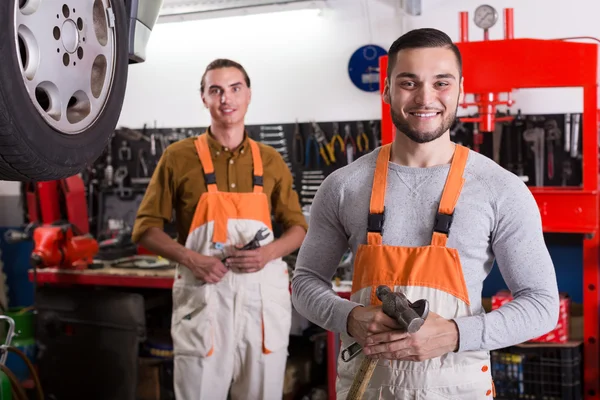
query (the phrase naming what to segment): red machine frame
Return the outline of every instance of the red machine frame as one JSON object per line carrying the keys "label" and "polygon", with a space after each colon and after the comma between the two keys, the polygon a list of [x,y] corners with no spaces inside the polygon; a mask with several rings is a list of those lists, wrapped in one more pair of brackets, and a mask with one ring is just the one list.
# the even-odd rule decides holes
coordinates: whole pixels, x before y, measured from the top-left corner
{"label": "red machine frame", "polygon": [[[583,188],[530,187],[540,210],[544,232],[584,234],[583,247],[584,370],[584,395],[586,399],[600,399],[599,300],[598,289],[600,278],[599,258],[600,246],[599,214],[600,196],[598,190],[599,176],[597,72],[598,68],[598,44],[568,42],[564,40],[513,39],[512,9],[504,9],[505,39],[468,42],[468,13],[460,12],[461,41],[457,43],[462,55],[465,94],[474,94],[476,103],[479,107],[480,125],[486,128],[480,132],[488,132],[493,129],[495,105],[504,103],[497,100],[500,93],[510,93],[513,89],[536,88],[583,87],[582,146]],[[390,143],[395,135],[390,115],[389,105],[382,101],[382,144]],[[380,77],[382,84],[386,77],[388,59],[385,55],[380,60]]]}

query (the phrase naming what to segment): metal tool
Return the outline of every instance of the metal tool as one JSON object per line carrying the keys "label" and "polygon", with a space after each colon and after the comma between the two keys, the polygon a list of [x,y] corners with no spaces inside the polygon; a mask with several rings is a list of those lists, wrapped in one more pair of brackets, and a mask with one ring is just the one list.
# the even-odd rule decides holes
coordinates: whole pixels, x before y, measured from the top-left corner
{"label": "metal tool", "polygon": [[303,171],[302,174],[304,176],[312,175],[313,176],[318,175],[316,176],[324,177],[324,174],[322,170],[313,170],[311,171]]}
{"label": "metal tool", "polygon": [[121,146],[119,149],[118,154],[119,160],[123,161],[127,161],[131,160],[131,149],[129,146],[128,142],[124,140],[123,142],[122,140]]}
{"label": "metal tool", "polygon": [[260,142],[263,143],[263,144],[273,146],[285,146],[286,144],[286,140],[284,139],[280,139],[282,140],[264,140]]}
{"label": "metal tool", "polygon": [[580,158],[579,145],[579,138],[580,122],[581,114],[572,114],[571,139],[571,143],[570,156],[573,158]]}
{"label": "metal tool", "polygon": [[274,130],[283,131],[283,127],[282,125],[278,125],[276,126],[261,126],[260,129],[262,131],[270,131]]}
{"label": "metal tool", "polygon": [[147,163],[145,157],[145,153],[144,149],[140,149],[138,152],[138,159],[144,175],[146,177],[148,176],[148,172],[149,172]]}
{"label": "metal tool", "polygon": [[150,153],[152,156],[156,156],[156,136],[154,133],[150,135]]}
{"label": "metal tool", "polygon": [[129,174],[128,168],[125,166],[121,166],[117,168],[115,173],[114,180],[117,185],[115,191],[120,198],[124,199],[131,198],[133,194],[132,188],[124,186],[124,180]]}
{"label": "metal tool", "polygon": [[[256,249],[260,247],[260,242],[270,236],[270,233],[267,228],[260,228],[255,235],[252,240],[251,240],[238,250],[252,250]],[[222,262],[228,261],[226,260],[230,258],[230,256],[223,258]]]}
{"label": "metal tool", "polygon": [[[402,292],[393,292],[388,286],[382,285],[377,287],[376,292],[377,297],[382,303],[382,311],[388,316],[396,321],[400,325],[402,330],[411,334],[416,333],[424,324],[429,312],[429,304],[427,300],[423,299],[411,303]],[[365,357],[362,362],[355,376],[352,384],[346,398],[348,400],[358,400],[362,398],[379,360]],[[361,352],[361,348],[353,344],[342,351],[342,360],[349,361]]]}
{"label": "metal tool", "polygon": [[496,123],[495,128],[492,134],[493,146],[493,159],[499,166],[500,164],[500,153],[504,124],[500,123]]}
{"label": "metal tool", "polygon": [[294,163],[300,165],[304,162],[304,139],[300,131],[300,126],[297,119],[296,120],[292,145],[292,150],[294,159]]}
{"label": "metal tool", "polygon": [[315,186],[311,185],[303,185],[302,188],[303,190],[316,191],[318,190],[320,186],[319,185]]}
{"label": "metal tool", "polygon": [[313,134],[309,134],[306,144],[305,151],[304,164],[305,168],[311,168],[311,162],[313,154],[315,158],[315,164],[317,168],[320,168],[321,164],[320,160],[321,158],[319,150],[319,145],[315,138]]}
{"label": "metal tool", "polygon": [[545,133],[544,129],[537,127],[533,127],[525,130],[523,133],[524,140],[530,143],[530,147],[534,155],[535,181],[535,185],[539,187],[544,185],[544,139]]}
{"label": "metal tool", "polygon": [[335,154],[336,154],[335,148],[335,144],[338,143],[341,152],[344,153],[345,149],[344,141],[342,137],[340,136],[339,131],[339,125],[336,121],[333,124],[333,135],[331,139],[327,145],[331,159],[331,162],[335,164],[336,160]]}
{"label": "metal tool", "polygon": [[259,137],[260,135],[261,139],[275,138],[279,138],[283,139],[285,136],[284,132],[282,131],[274,133],[268,133],[260,132]]}
{"label": "metal tool", "polygon": [[318,185],[322,184],[323,180],[321,179],[302,179],[301,182],[303,184],[318,184]]}
{"label": "metal tool", "polygon": [[567,159],[563,161],[562,166],[562,175],[561,173],[562,186],[567,186],[568,182],[570,179],[573,173],[572,164],[570,159]]}
{"label": "metal tool", "polygon": [[571,114],[567,113],[566,115],[565,113],[564,130],[564,150],[566,153],[570,153],[571,143]]}
{"label": "metal tool", "polygon": [[319,149],[319,153],[327,166],[331,165],[331,164],[335,159],[335,155],[333,154],[331,149],[327,146],[328,142],[327,138],[325,134],[321,129],[319,125],[314,121],[311,122],[313,129],[314,137],[318,143]]}
{"label": "metal tool", "polygon": [[549,179],[554,179],[555,162],[554,158],[555,152],[555,146],[560,140],[562,132],[559,129],[557,121],[553,119],[550,119],[545,122],[544,127],[546,132],[547,150],[547,175]]}
{"label": "metal tool", "polygon": [[344,128],[345,132],[344,139],[344,152],[346,155],[348,165],[349,164],[354,161],[354,153],[356,150],[356,143],[351,132],[351,128],[350,124],[345,124]]}
{"label": "metal tool", "polygon": [[369,139],[366,133],[365,134],[364,126],[362,122],[363,121],[358,121],[357,124],[357,128],[358,132],[356,141],[357,147],[359,152],[364,153],[369,152],[370,148],[369,143]]}
{"label": "metal tool", "polygon": [[379,147],[380,143],[380,132],[379,134],[380,123],[376,121],[370,121],[369,126],[370,124],[371,134],[371,143],[373,143],[373,148],[375,148]]}

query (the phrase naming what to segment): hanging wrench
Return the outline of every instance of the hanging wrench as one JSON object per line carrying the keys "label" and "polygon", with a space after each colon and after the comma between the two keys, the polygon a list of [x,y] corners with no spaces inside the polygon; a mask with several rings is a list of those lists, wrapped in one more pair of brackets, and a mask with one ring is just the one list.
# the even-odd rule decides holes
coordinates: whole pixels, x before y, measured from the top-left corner
{"label": "hanging wrench", "polygon": [[580,153],[579,152],[579,136],[580,120],[581,114],[573,114],[573,119],[571,128],[571,147],[570,156],[573,158],[579,158]]}
{"label": "hanging wrench", "polygon": [[275,145],[284,146],[286,145],[286,140],[284,139],[280,139],[282,140],[265,140],[260,142],[266,145],[273,146]]}
{"label": "hanging wrench", "polygon": [[544,129],[536,127],[527,129],[523,132],[523,136],[524,140],[531,143],[530,146],[534,154],[535,178],[535,186],[540,187],[544,185],[544,139],[545,133]]}
{"label": "hanging wrench", "polygon": [[283,126],[279,125],[277,126],[261,126],[260,129],[262,131],[274,130],[279,131],[283,131]]}
{"label": "hanging wrench", "polygon": [[555,119],[551,119],[546,121],[544,127],[546,131],[547,151],[547,167],[548,171],[547,174],[549,179],[553,179],[554,175],[555,165],[554,155],[555,151],[555,143],[559,142],[561,136],[561,132],[558,126],[558,124]]}

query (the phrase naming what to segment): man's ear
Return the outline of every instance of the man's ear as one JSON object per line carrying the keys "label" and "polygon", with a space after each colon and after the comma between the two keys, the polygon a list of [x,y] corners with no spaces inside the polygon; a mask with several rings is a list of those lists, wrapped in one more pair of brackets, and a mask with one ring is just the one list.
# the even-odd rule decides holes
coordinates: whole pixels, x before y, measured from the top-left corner
{"label": "man's ear", "polygon": [[200,95],[201,93],[201,98],[203,103],[206,109],[207,107],[208,109],[208,106],[206,102],[204,94],[201,91]]}
{"label": "man's ear", "polygon": [[387,77],[386,76],[384,83],[384,89],[382,95],[382,96],[384,103],[389,104],[391,103],[390,90],[389,81]]}
{"label": "man's ear", "polygon": [[464,91],[464,77],[461,77],[459,88],[459,104],[463,103],[465,94]]}

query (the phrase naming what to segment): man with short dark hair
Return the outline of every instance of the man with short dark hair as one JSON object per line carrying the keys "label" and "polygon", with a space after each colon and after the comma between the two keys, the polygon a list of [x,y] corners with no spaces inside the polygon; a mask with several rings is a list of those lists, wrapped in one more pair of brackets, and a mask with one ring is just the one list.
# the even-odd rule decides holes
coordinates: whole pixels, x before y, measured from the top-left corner
{"label": "man with short dark hair", "polygon": [[[169,146],[161,157],[139,209],[133,232],[133,240],[155,253],[178,263],[173,290],[172,334],[174,350],[174,378],[176,399],[187,400],[226,399],[229,393],[232,399],[273,399],[282,397],[291,319],[291,305],[288,268],[282,257],[296,250],[304,238],[307,227],[296,192],[292,188],[292,176],[284,160],[275,149],[251,140],[245,130],[244,118],[251,98],[250,79],[241,64],[225,59],[218,59],[209,64],[201,80],[201,97],[211,116],[211,125],[200,137],[186,139]],[[176,242],[163,232],[163,224],[170,219],[175,209],[178,236]],[[284,232],[278,239],[274,239],[271,214],[283,225]],[[241,249],[246,243],[259,242],[260,248],[247,250]]]}
{"label": "man with short dark hair", "polygon": [[[355,342],[362,346],[362,354],[348,362],[338,360],[337,398],[344,399],[365,356],[379,360],[363,399],[449,399],[472,400],[491,399],[494,393],[489,351],[523,342],[554,329],[558,319],[559,297],[553,264],[545,245],[539,211],[531,192],[519,178],[484,156],[451,142],[449,132],[463,94],[460,53],[447,35],[435,29],[418,29],[401,36],[390,48],[388,72],[382,97],[390,106],[396,133],[394,141],[334,172],[323,182],[313,202],[308,232],[299,253],[292,285],[295,308],[308,319],[325,328],[340,333],[343,348]],[[403,292],[410,301],[429,300],[430,313],[417,333],[407,333],[406,328],[384,313],[374,290],[381,285]],[[487,315],[481,306],[482,285],[495,261],[515,299]],[[354,254],[352,291],[350,301],[341,298],[332,289],[331,280],[348,245]]]}

